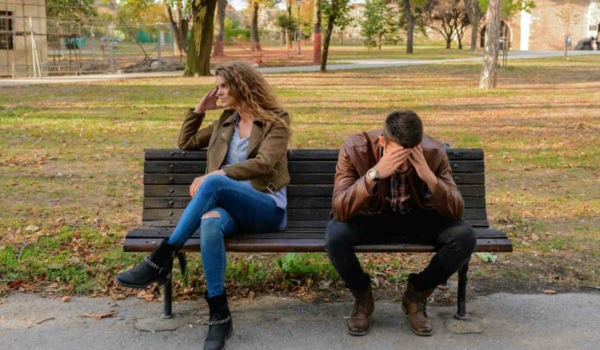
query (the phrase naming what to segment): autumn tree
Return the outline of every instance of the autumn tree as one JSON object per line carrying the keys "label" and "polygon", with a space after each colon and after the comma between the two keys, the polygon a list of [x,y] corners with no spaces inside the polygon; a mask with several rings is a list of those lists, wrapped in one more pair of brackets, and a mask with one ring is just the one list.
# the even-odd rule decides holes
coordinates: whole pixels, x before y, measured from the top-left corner
{"label": "autumn tree", "polygon": [[464,0],[465,11],[467,15],[472,28],[471,33],[471,46],[470,50],[476,52],[478,47],[477,42],[478,42],[479,24],[481,20],[481,15],[482,13],[480,5],[480,0]]}
{"label": "autumn tree", "polygon": [[462,39],[470,23],[465,10],[464,1],[462,0],[435,0],[431,7],[430,16],[430,21],[428,22],[428,26],[435,31],[441,34],[444,38],[446,42],[446,49],[450,49],[452,41],[457,37],[458,41],[459,49],[462,49]]}
{"label": "autumn tree", "polygon": [[313,35],[313,63],[321,63],[322,55],[322,31],[321,29],[322,25],[321,0],[314,0]]}
{"label": "autumn tree", "polygon": [[251,52],[260,51],[260,40],[258,28],[258,17],[260,5],[265,0],[251,0],[252,12],[252,16],[250,33],[251,35]]}
{"label": "autumn tree", "polygon": [[351,24],[352,20],[350,13],[351,8],[349,4],[349,0],[321,0],[322,8],[323,13],[327,21],[327,29],[324,42],[320,71],[325,73],[326,68],[331,37],[335,26],[342,30],[347,26]]}
{"label": "autumn tree", "polygon": [[424,22],[426,17],[425,14],[427,13],[429,4],[430,4],[431,0],[396,0],[402,11],[404,17],[401,23],[406,31],[406,54],[413,54],[414,37],[415,29],[419,28],[423,29]]}
{"label": "autumn tree", "polygon": [[178,51],[181,59],[187,51],[187,38],[189,19],[184,15],[186,7],[191,4],[183,0],[163,0],[159,2],[152,0],[121,0],[119,3],[119,14],[121,19],[129,25],[136,26],[147,24],[161,23],[168,22],[172,30],[174,47],[174,51]]}
{"label": "autumn tree", "polygon": [[573,5],[573,0],[564,0],[565,6],[561,9],[559,13],[556,15],[559,19],[565,26],[564,47],[564,56],[565,60],[568,60],[568,38],[570,31],[571,25],[578,24],[580,20],[580,16],[574,11],[576,11]]}
{"label": "autumn tree", "polygon": [[486,15],[485,19],[486,25],[485,36],[484,55],[483,59],[484,61],[480,77],[479,88],[485,90],[490,90],[496,88],[497,79],[498,57],[499,46],[498,44],[500,33],[500,18],[507,19],[513,16],[516,12],[521,11],[531,12],[532,9],[535,8],[535,3],[530,0],[481,0],[482,11],[485,8]]}
{"label": "autumn tree", "polygon": [[168,21],[172,29],[174,40],[174,50],[178,52],[181,59],[187,51],[187,37],[189,25],[189,18],[184,15],[185,7],[189,5],[182,0],[163,0],[163,4]]}
{"label": "autumn tree", "polygon": [[500,31],[500,4],[501,0],[489,0],[485,21],[486,21],[485,43],[484,54],[484,61],[480,77],[479,88],[485,90],[490,90],[496,88],[497,78],[498,52],[499,51],[498,42]]}
{"label": "autumn tree", "polygon": [[364,20],[362,24],[361,33],[365,45],[369,48],[378,47],[380,51],[383,42],[397,44],[400,40],[400,21],[398,20],[399,14],[395,5],[386,0],[368,0],[365,4]]}
{"label": "autumn tree", "polygon": [[192,20],[193,22],[192,33],[188,47],[188,52],[186,65],[184,73],[185,76],[193,76],[197,75],[206,76],[210,76],[210,58],[212,47],[214,24],[214,19],[217,0],[195,0],[191,5],[193,15]]}
{"label": "autumn tree", "polygon": [[225,19],[227,3],[227,0],[217,0],[217,18],[218,24],[217,35],[214,46],[213,55],[217,57],[224,56],[224,49],[225,27]]}

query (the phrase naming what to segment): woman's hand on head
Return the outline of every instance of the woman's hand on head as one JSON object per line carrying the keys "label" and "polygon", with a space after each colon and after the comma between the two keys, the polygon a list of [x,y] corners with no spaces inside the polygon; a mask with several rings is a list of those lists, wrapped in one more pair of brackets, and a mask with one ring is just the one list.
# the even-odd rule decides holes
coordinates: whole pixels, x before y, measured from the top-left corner
{"label": "woman's hand on head", "polygon": [[218,96],[217,95],[217,88],[210,90],[202,99],[197,105],[194,110],[195,113],[201,114],[205,113],[205,111],[209,110],[213,110],[225,108],[223,106],[217,105]]}

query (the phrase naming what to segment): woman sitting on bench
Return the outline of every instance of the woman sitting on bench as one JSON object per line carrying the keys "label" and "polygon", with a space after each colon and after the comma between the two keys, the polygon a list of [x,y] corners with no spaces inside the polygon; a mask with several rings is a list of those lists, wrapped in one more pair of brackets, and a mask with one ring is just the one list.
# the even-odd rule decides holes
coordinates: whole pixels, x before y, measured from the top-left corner
{"label": "woman sitting on bench", "polygon": [[[205,350],[223,349],[226,340],[232,333],[232,322],[224,285],[226,262],[224,238],[239,232],[270,232],[285,228],[287,223],[286,210],[287,202],[286,187],[290,180],[287,164],[287,148],[291,133],[289,116],[283,109],[268,83],[255,69],[244,63],[230,63],[218,67],[215,72],[216,88],[208,92],[193,110],[188,111],[178,139],[179,149],[194,149],[207,148],[206,175],[196,178],[190,188],[191,199],[172,235],[166,240],[139,265],[117,276],[115,281],[124,286],[134,288],[143,288],[153,283],[165,284],[172,269],[174,256],[199,227],[200,229],[201,252],[207,287],[205,296],[210,310],[209,329],[204,345]],[[226,108],[217,121],[199,130],[207,110]]]}

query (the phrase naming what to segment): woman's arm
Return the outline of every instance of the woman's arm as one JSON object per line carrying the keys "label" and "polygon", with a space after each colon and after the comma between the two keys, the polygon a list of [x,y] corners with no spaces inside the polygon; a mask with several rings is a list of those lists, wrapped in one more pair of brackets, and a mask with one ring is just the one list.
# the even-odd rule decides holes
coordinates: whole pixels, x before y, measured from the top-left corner
{"label": "woman's arm", "polygon": [[207,127],[197,130],[201,127],[202,122],[205,117],[205,113],[197,113],[190,109],[188,111],[179,135],[178,141],[178,145],[180,149],[188,150],[204,148],[208,146],[212,133],[214,127],[214,123]]}
{"label": "woman's arm", "polygon": [[193,149],[198,149],[207,147],[211,138],[212,132],[215,126],[216,121],[208,127],[198,130],[200,127],[205,116],[205,110],[211,110],[222,109],[222,106],[217,105],[217,89],[211,89],[202,99],[193,110],[191,109],[187,111],[186,117],[178,138],[178,144],[179,148],[188,150]]}

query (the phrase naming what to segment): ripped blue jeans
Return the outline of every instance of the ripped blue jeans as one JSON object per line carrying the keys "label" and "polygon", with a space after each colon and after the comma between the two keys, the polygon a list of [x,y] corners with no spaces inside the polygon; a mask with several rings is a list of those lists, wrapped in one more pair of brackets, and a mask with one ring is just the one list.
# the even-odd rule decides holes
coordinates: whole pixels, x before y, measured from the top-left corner
{"label": "ripped blue jeans", "polygon": [[[208,296],[213,297],[221,295],[224,291],[224,286],[226,266],[226,254],[224,238],[239,231],[250,232],[272,232],[277,231],[284,218],[285,210],[276,206],[272,197],[252,188],[247,185],[220,175],[213,175],[206,178],[194,197],[185,209],[177,226],[168,241],[171,244],[184,244],[200,227],[200,240],[201,252],[207,288]],[[211,215],[204,215],[208,213],[216,213]]]}

